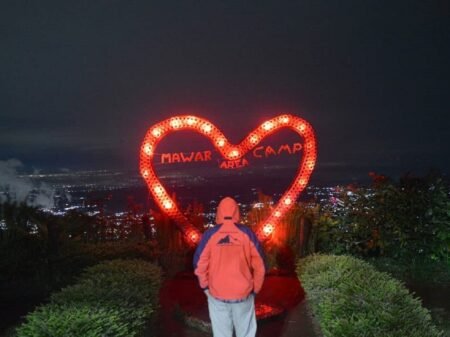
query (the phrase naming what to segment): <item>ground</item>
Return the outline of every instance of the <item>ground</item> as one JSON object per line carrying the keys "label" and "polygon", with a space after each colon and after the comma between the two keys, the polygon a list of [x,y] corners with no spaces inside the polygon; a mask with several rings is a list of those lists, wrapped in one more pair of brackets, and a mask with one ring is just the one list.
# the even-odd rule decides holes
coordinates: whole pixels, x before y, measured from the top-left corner
{"label": "ground", "polygon": [[[290,337],[318,337],[320,333],[309,311],[304,292],[298,279],[295,275],[268,275],[265,280],[263,288],[256,298],[256,305],[258,316],[258,337],[273,337],[277,336]],[[182,273],[165,282],[160,293],[160,299],[161,309],[157,324],[159,336],[201,337],[210,335],[199,328],[208,327],[209,322],[206,297],[200,288],[194,275],[189,273]],[[269,313],[266,308],[274,308]]]}

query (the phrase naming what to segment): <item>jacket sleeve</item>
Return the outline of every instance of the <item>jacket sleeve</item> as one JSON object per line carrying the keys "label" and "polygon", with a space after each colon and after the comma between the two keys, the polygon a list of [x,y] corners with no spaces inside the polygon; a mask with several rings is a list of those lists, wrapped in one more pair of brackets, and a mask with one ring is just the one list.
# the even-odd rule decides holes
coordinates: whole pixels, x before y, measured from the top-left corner
{"label": "jacket sleeve", "polygon": [[209,285],[208,283],[209,277],[209,270],[210,256],[211,252],[210,245],[208,245],[208,240],[204,240],[206,236],[203,236],[201,241],[199,245],[196,250],[194,257],[194,272],[197,276],[199,281],[200,287],[203,289],[207,289]]}
{"label": "jacket sleeve", "polygon": [[265,272],[266,268],[265,267],[264,254],[261,245],[255,236],[252,241],[251,248],[251,263],[253,271],[253,281],[254,283],[253,288],[255,293],[259,293],[262,287],[264,280]]}

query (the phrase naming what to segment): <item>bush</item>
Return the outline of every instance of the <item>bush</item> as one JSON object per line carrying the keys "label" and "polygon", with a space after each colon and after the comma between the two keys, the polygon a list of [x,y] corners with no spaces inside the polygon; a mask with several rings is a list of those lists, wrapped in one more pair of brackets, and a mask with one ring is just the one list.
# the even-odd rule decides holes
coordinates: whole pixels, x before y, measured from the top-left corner
{"label": "bush", "polygon": [[[113,260],[88,268],[81,276],[76,284],[65,288],[51,297],[50,303],[41,307],[34,312],[28,315],[26,323],[17,329],[18,337],[43,336],[81,336],[135,336],[142,332],[148,319],[157,307],[158,294],[161,283],[161,273],[159,268],[147,262],[138,260]],[[82,324],[91,314],[94,318],[93,322],[87,325]]]}
{"label": "bush", "polygon": [[122,316],[120,311],[113,309],[103,309],[98,307],[82,306],[69,306],[47,305],[41,307],[31,314],[27,316],[27,323],[18,329],[18,336],[38,337],[52,337],[56,336],[73,337],[83,336],[88,337],[104,337],[127,336],[133,335],[133,331],[129,325],[123,322]]}
{"label": "bush", "polygon": [[152,262],[156,260],[156,248],[151,242],[143,243],[137,243],[126,241],[107,242],[94,244],[85,244],[78,242],[72,242],[68,241],[61,245],[59,256],[52,260],[53,278],[53,289],[59,288],[73,282],[74,277],[79,275],[81,271],[87,267],[92,266],[104,261],[119,259],[140,259]]}
{"label": "bush", "polygon": [[0,297],[4,301],[16,301],[20,298],[33,297],[38,296],[48,291],[48,267],[45,242],[39,238],[28,235],[22,235],[10,241],[0,241]]}
{"label": "bush", "polygon": [[373,265],[377,270],[388,273],[394,276],[394,277],[407,283],[423,283],[431,286],[448,285],[450,282],[450,266],[448,263],[441,261],[430,262],[428,258],[417,258],[413,260],[407,259],[397,259],[386,257],[378,257],[376,258],[369,258],[365,260]]}
{"label": "bush", "polygon": [[81,276],[79,282],[72,286],[67,287],[60,292],[55,294],[51,298],[51,302],[59,304],[76,303],[97,304],[103,307],[125,308],[133,311],[132,315],[139,315],[139,310],[143,310],[144,314],[157,305],[157,297],[161,282],[161,276],[159,268],[142,261],[136,260],[113,260],[88,268]]}
{"label": "bush", "polygon": [[325,337],[356,337],[365,336],[404,337],[443,336],[432,323],[430,313],[421,306],[420,300],[414,298],[402,284],[385,273],[378,272],[369,264],[361,260],[349,256],[316,255],[299,260],[297,272],[307,293],[312,309],[318,320]]}
{"label": "bush", "polygon": [[118,259],[139,259],[152,262],[156,260],[156,247],[151,243],[137,243],[126,241],[107,242],[92,244],[91,243],[87,244],[78,242],[71,242],[69,241],[62,244],[59,256],[54,262],[57,269],[62,269],[66,268],[66,273],[68,268],[78,274],[84,268],[97,264],[104,261]]}
{"label": "bush", "polygon": [[105,260],[120,259],[140,259],[150,261],[155,261],[156,257],[156,246],[149,242],[138,243],[129,241],[114,241],[112,242],[108,242],[93,244],[80,244],[80,253],[89,257],[97,262]]}
{"label": "bush", "polygon": [[339,254],[343,253],[371,257],[382,256],[413,261],[418,258],[422,260],[427,259],[429,263],[450,263],[450,186],[440,175],[432,174],[419,178],[408,175],[395,182],[383,176],[372,174],[373,183],[371,188],[367,188],[351,186],[341,192],[338,203],[327,212],[323,212],[319,225],[315,228],[318,239],[318,247],[321,252]]}
{"label": "bush", "polygon": [[[123,241],[103,242],[96,244],[87,244],[73,239],[69,239],[75,220],[69,217],[59,217],[50,215],[38,209],[21,204],[0,203],[0,258],[0,297],[2,301],[1,305],[7,307],[12,303],[24,303],[32,305],[38,303],[49,296],[51,292],[73,282],[74,278],[85,268],[106,260],[121,258],[132,259],[143,259],[149,261],[155,261],[157,257],[156,243]],[[84,226],[88,219],[82,218]]]}

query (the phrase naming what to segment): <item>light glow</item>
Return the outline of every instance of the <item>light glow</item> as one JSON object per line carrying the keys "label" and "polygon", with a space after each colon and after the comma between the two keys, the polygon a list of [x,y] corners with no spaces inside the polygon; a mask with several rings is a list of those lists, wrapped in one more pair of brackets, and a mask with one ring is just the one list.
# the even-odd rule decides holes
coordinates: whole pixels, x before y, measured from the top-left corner
{"label": "light glow", "polygon": [[300,130],[301,132],[305,131],[306,127],[307,126],[303,123],[301,123],[297,126],[298,130]]}
{"label": "light glow", "polygon": [[299,185],[302,186],[306,186],[307,182],[306,179],[301,178],[301,179],[298,180]]}
{"label": "light glow", "polygon": [[302,152],[302,156],[296,176],[281,200],[275,205],[271,214],[259,225],[257,233],[258,237],[263,240],[271,240],[276,237],[276,229],[283,216],[295,205],[295,201],[308,182],[314,168],[317,156],[316,147],[316,141],[313,128],[304,120],[296,116],[284,114],[264,122],[252,131],[238,144],[230,144],[227,139],[218,128],[209,121],[199,117],[190,115],[184,116],[174,116],[150,127],[143,141],[140,152],[140,171],[154,197],[155,201],[162,211],[175,222],[184,235],[186,241],[191,245],[197,244],[201,236],[200,232],[186,217],[179,209],[176,203],[168,194],[155,173],[153,162],[158,144],[163,138],[172,132],[176,132],[188,128],[209,139],[224,159],[229,160],[247,160],[244,156],[248,153],[254,153],[258,143],[272,133],[284,128],[289,128],[298,134],[304,141],[303,146],[297,150]]}
{"label": "light glow", "polygon": [[154,128],[152,132],[153,136],[157,137],[161,136],[162,132],[160,128]]}
{"label": "light glow", "polygon": [[274,126],[274,123],[270,121],[266,121],[268,122],[265,122],[262,126],[263,129],[267,131],[271,130]]}
{"label": "light glow", "polygon": [[256,135],[252,135],[250,138],[250,142],[253,144],[255,144],[259,141],[259,137]]}
{"label": "light glow", "polygon": [[268,236],[273,233],[274,230],[274,226],[270,224],[266,224],[263,228],[264,235],[267,236]]}
{"label": "light glow", "polygon": [[152,146],[151,145],[147,143],[147,145],[146,143],[144,147],[144,151],[147,155],[151,156],[153,154],[152,150]]}
{"label": "light glow", "polygon": [[212,129],[212,126],[209,124],[203,124],[202,129],[205,133],[210,133]]}
{"label": "light glow", "polygon": [[163,195],[164,190],[163,190],[162,186],[157,184],[157,185],[154,186],[153,189],[156,194],[160,196],[162,193]]}
{"label": "light glow", "polygon": [[233,149],[232,152],[231,150],[229,156],[232,158],[240,156],[239,155],[239,151],[237,149]]}
{"label": "light glow", "polygon": [[191,240],[191,241],[196,242],[198,241],[199,237],[197,233],[193,232],[189,235],[189,236]]}
{"label": "light glow", "polygon": [[315,165],[315,161],[314,160],[310,160],[308,161],[307,162],[306,167],[310,170],[312,171],[313,170]]}
{"label": "light glow", "polygon": [[197,118],[195,117],[188,117],[187,120],[187,124],[190,126],[192,126],[196,124],[197,122]]}
{"label": "light glow", "polygon": [[181,127],[182,125],[181,120],[180,120],[176,118],[175,118],[170,121],[170,126],[176,129]]}

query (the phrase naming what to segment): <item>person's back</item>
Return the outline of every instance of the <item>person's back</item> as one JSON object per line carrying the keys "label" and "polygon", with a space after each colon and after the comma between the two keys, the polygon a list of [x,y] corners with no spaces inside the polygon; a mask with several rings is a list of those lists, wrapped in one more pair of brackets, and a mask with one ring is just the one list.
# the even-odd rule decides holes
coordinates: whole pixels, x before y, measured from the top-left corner
{"label": "person's back", "polygon": [[238,337],[254,336],[256,329],[256,322],[254,310],[254,299],[253,295],[259,292],[263,284],[265,269],[262,248],[256,236],[248,227],[238,224],[239,218],[239,207],[232,198],[225,198],[219,203],[216,219],[217,225],[204,233],[194,256],[194,270],[199,279],[200,287],[204,289],[208,297],[209,310],[213,328],[214,336],[232,336],[233,324]]}

